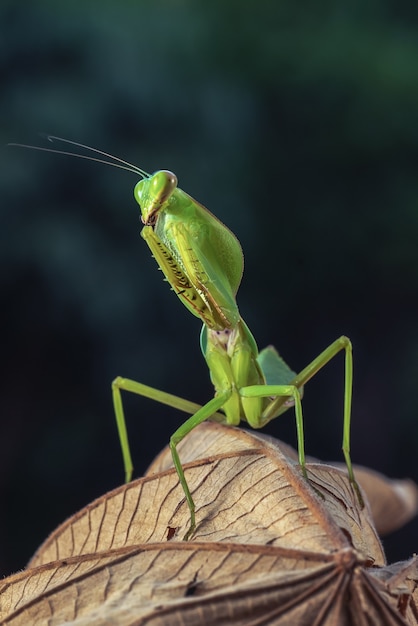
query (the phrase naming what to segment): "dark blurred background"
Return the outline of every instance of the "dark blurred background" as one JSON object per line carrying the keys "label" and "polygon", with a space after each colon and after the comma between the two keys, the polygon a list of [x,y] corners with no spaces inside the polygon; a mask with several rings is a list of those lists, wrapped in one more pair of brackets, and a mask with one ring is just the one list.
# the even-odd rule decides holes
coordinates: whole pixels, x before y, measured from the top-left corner
{"label": "dark blurred background", "polygon": [[[170,291],[140,235],[139,210],[131,193],[137,179],[133,175],[76,159],[7,147],[8,141],[47,145],[40,132],[55,134],[112,152],[151,172],[165,167],[177,173],[181,187],[208,207],[238,235],[245,253],[246,267],[238,298],[241,312],[262,347],[273,342],[293,369],[301,369],[341,333],[353,340],[355,365],[352,447],[353,460],[396,477],[418,477],[418,249],[418,6],[415,2],[377,1],[259,2],[170,0],[81,2],[65,3],[3,0],[0,5],[1,127],[1,269],[0,574],[22,568],[38,545],[55,526],[90,501],[123,481],[123,469],[113,414],[110,383],[119,374],[203,403],[212,396],[209,376],[198,345],[200,325]],[[341,355],[308,385],[304,401],[307,451],[321,458],[341,460],[343,361]],[[137,477],[185,417],[141,398],[125,398]],[[418,549],[416,520],[384,542],[391,561],[406,558]],[[294,443],[294,419],[291,411],[265,430]]]}

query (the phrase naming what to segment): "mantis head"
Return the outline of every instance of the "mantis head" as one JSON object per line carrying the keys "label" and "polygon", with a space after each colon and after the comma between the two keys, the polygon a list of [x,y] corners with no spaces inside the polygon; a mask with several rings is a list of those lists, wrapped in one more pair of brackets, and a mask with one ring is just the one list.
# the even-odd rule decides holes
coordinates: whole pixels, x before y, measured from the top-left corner
{"label": "mantis head", "polygon": [[178,180],[175,174],[166,170],[160,170],[148,177],[141,179],[136,185],[134,189],[134,196],[141,209],[141,219],[144,225],[151,226],[155,224],[158,214],[177,187]]}

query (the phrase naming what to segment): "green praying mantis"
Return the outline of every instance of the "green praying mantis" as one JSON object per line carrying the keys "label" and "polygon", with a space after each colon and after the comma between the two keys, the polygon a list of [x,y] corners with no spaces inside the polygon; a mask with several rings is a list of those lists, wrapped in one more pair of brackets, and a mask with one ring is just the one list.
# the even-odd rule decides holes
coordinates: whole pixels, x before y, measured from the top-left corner
{"label": "green praying mantis", "polygon": [[290,369],[272,345],[259,352],[254,338],[241,316],[236,301],[236,296],[243,273],[243,255],[240,243],[233,233],[207,209],[177,186],[177,177],[171,171],[161,170],[151,175],[141,169],[102,151],[50,135],[49,140],[59,140],[97,153],[112,161],[46,148],[37,149],[89,159],[131,171],[141,177],[134,190],[134,196],[140,208],[143,226],[141,234],[171,287],[188,310],[203,321],[200,344],[215,391],[214,397],[202,406],[127,378],[117,377],[112,384],[113,402],[124,465],[126,482],[131,481],[133,468],[121,392],[129,392],[152,399],[192,415],[170,437],[170,446],[173,462],[190,511],[190,524],[183,539],[191,539],[196,527],[196,508],[176,446],[198,425],[208,419],[235,426],[244,421],[254,428],[261,428],[294,405],[295,412],[299,463],[303,476],[307,479],[304,443],[303,414],[301,400],[304,384],[341,351],[345,352],[344,412],[342,448],[349,476],[361,507],[363,500],[354,476],[350,455],[350,432],[353,366],[351,341],[345,336],[339,337],[297,375]]}

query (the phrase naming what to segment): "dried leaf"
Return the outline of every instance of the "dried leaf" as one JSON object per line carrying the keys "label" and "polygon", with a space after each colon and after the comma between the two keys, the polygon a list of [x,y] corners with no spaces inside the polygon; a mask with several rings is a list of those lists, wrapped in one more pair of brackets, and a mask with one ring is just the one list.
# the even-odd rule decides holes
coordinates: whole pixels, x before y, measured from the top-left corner
{"label": "dried leaf", "polygon": [[[274,445],[244,432],[207,423],[191,433],[180,452],[197,506],[198,529],[191,542],[180,541],[189,524],[189,512],[166,450],[155,461],[151,470],[157,472],[104,495],[61,525],[42,545],[25,571],[0,581],[0,626],[31,626],[71,624],[78,626],[116,624],[121,626],[206,625],[347,626],[418,625],[418,560],[382,567],[385,558],[367,510],[359,511],[350,484],[342,470],[317,463],[308,464],[310,484],[301,477],[300,470]],[[325,495],[319,497],[312,486]]]}
{"label": "dried leaf", "polygon": [[351,547],[330,555],[321,555],[266,546],[247,546],[236,544],[181,543],[163,543],[121,549],[95,555],[86,555],[48,564],[18,574],[0,584],[1,614],[1,626],[31,626],[71,624],[75,626],[114,624],[121,626],[166,625],[208,626],[269,624],[273,626],[342,626],[346,625],[373,626],[416,625],[417,604],[411,593],[418,581],[417,562],[407,563],[394,573],[390,568],[366,569],[360,556]]}
{"label": "dried leaf", "polygon": [[[197,528],[192,541],[225,542],[270,545],[321,553],[331,553],[352,546],[356,547],[366,559],[378,565],[385,565],[384,554],[367,509],[359,511],[355,495],[345,474],[338,469],[315,465],[307,468],[312,482],[322,494],[322,499],[301,475],[300,469],[288,460],[278,448],[255,438],[248,432],[208,422],[195,429],[188,438],[189,447],[180,448],[180,454],[187,450],[190,456],[201,453],[208,456],[184,464],[188,482],[196,504]],[[167,469],[122,486],[93,502],[57,529],[47,540],[28,565],[33,567],[59,559],[138,544],[164,541],[169,528],[177,530],[170,541],[181,541],[189,526],[189,511],[175,469]],[[166,457],[160,456],[159,464]]]}

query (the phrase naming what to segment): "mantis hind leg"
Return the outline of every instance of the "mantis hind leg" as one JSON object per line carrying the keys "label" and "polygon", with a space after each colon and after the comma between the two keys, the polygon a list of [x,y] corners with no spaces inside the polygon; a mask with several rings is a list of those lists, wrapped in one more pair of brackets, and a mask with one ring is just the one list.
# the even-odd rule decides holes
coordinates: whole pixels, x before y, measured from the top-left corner
{"label": "mantis hind leg", "polygon": [[[363,498],[355,478],[350,455],[350,438],[353,370],[352,347],[350,339],[345,336],[341,336],[329,346],[298,374],[290,381],[290,385],[300,389],[320,370],[339,353],[343,350],[345,351],[345,372],[344,395],[344,413],[343,430],[342,449],[348,473],[349,479],[355,491],[359,504],[363,509],[364,503]],[[280,397],[273,400],[268,406],[263,414],[263,424],[267,422],[284,412],[288,407],[285,406],[286,398]],[[298,435],[298,447],[300,446],[299,437]],[[298,416],[296,415],[297,425],[298,423]]]}
{"label": "mantis hind leg", "polygon": [[340,352],[345,351],[344,413],[343,428],[342,449],[348,473],[349,479],[355,491],[360,507],[364,508],[364,501],[357,482],[355,478],[350,455],[350,438],[353,376],[353,369],[352,346],[350,339],[345,336],[341,336],[327,348],[309,365],[299,374],[293,382],[301,380],[303,385],[305,380],[307,381]]}

